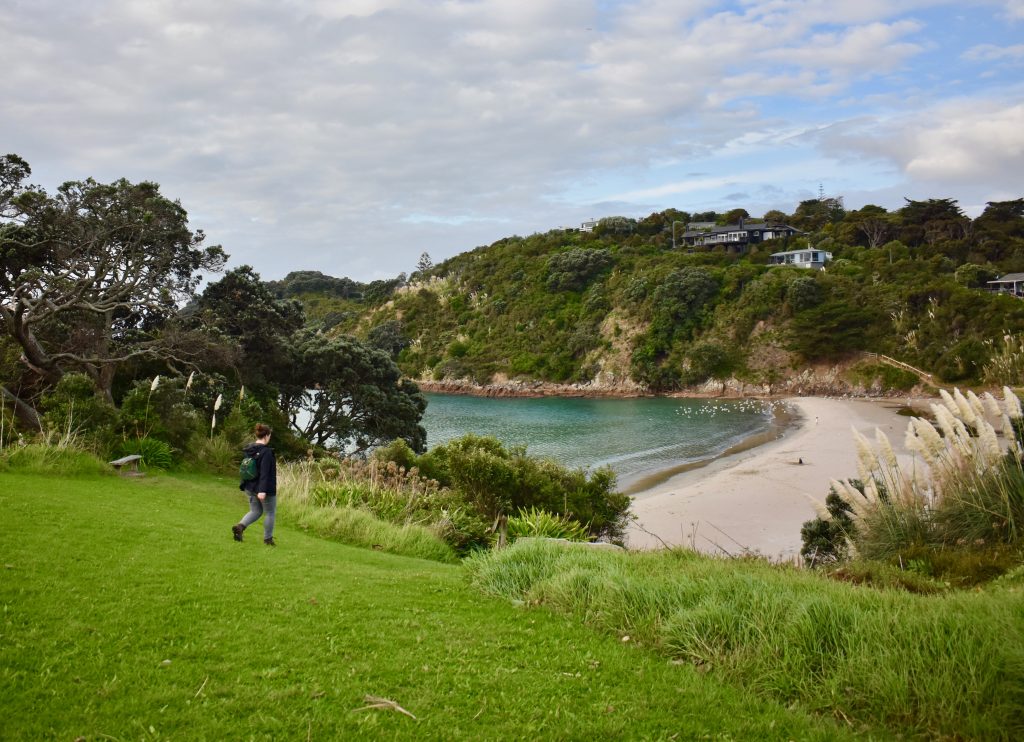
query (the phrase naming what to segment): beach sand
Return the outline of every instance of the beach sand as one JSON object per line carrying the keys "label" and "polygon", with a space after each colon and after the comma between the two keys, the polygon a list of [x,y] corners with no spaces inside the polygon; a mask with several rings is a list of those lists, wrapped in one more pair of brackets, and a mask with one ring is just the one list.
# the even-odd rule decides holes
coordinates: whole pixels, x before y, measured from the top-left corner
{"label": "beach sand", "polygon": [[907,405],[907,399],[861,400],[802,397],[785,400],[800,418],[798,424],[779,439],[756,448],[718,459],[705,467],[681,473],[649,489],[635,494],[631,510],[638,518],[627,530],[627,543],[630,548],[658,548],[667,545],[691,547],[706,553],[737,555],[748,550],[776,560],[793,559],[801,547],[800,530],[802,523],[817,516],[810,497],[823,504],[829,490],[829,480],[857,477],[856,452],[852,427],[873,441],[876,427],[887,435],[901,461],[910,458],[902,445],[909,418],[897,414],[898,409]]}

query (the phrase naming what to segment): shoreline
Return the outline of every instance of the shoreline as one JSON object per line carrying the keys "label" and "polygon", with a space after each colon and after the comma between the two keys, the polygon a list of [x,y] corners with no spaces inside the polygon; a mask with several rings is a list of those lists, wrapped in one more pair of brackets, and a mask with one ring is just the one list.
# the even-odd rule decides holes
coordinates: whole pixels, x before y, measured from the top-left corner
{"label": "shoreline", "polygon": [[798,427],[801,422],[799,412],[788,405],[785,399],[768,400],[772,405],[772,420],[767,429],[749,435],[718,453],[702,459],[680,463],[642,475],[620,491],[633,497],[654,489],[677,476],[688,472],[701,470],[729,457],[752,451],[781,439]]}
{"label": "shoreline", "polygon": [[633,382],[563,384],[533,380],[502,380],[494,383],[480,384],[463,379],[428,380],[410,379],[422,392],[440,394],[496,398],[534,398],[553,397],[576,398],[634,398],[649,397],[711,399],[757,399],[776,401],[808,396],[890,400],[907,398],[908,393],[855,386],[839,381],[833,370],[818,377],[800,375],[784,383],[769,385],[742,382],[734,378],[726,380],[713,380],[699,386],[671,392],[657,393]]}
{"label": "shoreline", "polygon": [[817,516],[813,501],[823,505],[831,480],[856,476],[856,450],[851,427],[873,440],[876,427],[886,433],[900,459],[910,458],[902,442],[908,419],[896,412],[914,404],[915,398],[860,399],[817,397],[791,397],[783,401],[794,416],[775,438],[764,442],[744,442],[702,464],[687,466],[643,489],[633,488],[631,511],[637,518],[627,529],[628,547],[642,549],[684,546],[706,553],[733,556],[751,552],[779,560],[794,559],[801,547],[800,529],[803,523]]}

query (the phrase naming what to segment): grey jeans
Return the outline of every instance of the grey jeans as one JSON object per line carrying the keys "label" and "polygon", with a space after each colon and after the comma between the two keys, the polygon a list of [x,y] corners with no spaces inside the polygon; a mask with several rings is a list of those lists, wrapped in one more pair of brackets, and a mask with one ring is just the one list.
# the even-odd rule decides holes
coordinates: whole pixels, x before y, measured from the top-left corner
{"label": "grey jeans", "polygon": [[255,495],[249,495],[249,499],[250,511],[244,515],[239,524],[246,528],[254,523],[262,516],[264,516],[264,539],[272,539],[276,512],[276,496],[268,496],[262,501]]}

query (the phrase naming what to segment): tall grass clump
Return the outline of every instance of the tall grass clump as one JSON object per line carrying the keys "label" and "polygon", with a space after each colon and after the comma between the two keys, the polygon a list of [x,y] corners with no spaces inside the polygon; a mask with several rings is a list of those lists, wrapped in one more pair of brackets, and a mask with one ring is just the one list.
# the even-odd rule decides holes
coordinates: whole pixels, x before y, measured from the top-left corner
{"label": "tall grass clump", "polygon": [[855,723],[881,723],[898,734],[919,738],[1014,739],[1024,734],[1024,644],[1016,640],[1024,629],[1024,595],[1015,582],[980,592],[958,592],[927,598],[897,591],[865,589],[821,579],[816,572],[780,568],[753,560],[722,560],[679,550],[638,553],[613,553],[543,541],[525,541],[504,550],[477,554],[465,561],[471,583],[485,593],[528,604],[540,604],[579,617],[594,628],[618,635],[623,640],[651,645],[671,657],[752,689],[755,693]]}
{"label": "tall grass clump", "polygon": [[1024,336],[1005,333],[997,347],[993,340],[986,340],[985,344],[991,349],[989,360],[983,371],[983,377],[988,383],[1019,385],[1024,384]]}
{"label": "tall grass clump", "polygon": [[[352,545],[398,554],[445,562],[458,561],[454,549],[444,538],[443,523],[418,521],[413,508],[405,510],[398,504],[404,500],[407,504],[414,498],[411,494],[394,489],[397,478],[407,479],[406,474],[396,471],[390,476],[375,476],[366,481],[357,478],[376,468],[356,462],[308,461],[280,464],[278,470],[278,490],[284,504],[280,511],[284,519],[316,534]],[[373,509],[377,506],[393,515],[405,513],[397,522],[384,518]]]}
{"label": "tall grass clump", "polygon": [[113,472],[109,464],[99,458],[92,452],[70,442],[58,440],[45,441],[6,447],[0,454],[0,466],[7,469],[31,473],[74,476],[83,475],[107,475]]}
{"label": "tall grass clump", "polygon": [[[941,402],[930,405],[936,424],[917,417],[909,423],[904,444],[915,455],[909,464],[899,462],[886,435],[877,430],[875,444],[854,431],[858,452],[858,483],[832,480],[832,488],[846,504],[850,526],[847,533],[854,554],[862,558],[906,562],[942,562],[933,557],[940,552],[1001,552],[1017,559],[1024,530],[1024,469],[1020,436],[1023,419],[1020,400],[1006,387],[1000,400],[992,395],[941,391]],[[834,511],[822,515],[832,518]]]}

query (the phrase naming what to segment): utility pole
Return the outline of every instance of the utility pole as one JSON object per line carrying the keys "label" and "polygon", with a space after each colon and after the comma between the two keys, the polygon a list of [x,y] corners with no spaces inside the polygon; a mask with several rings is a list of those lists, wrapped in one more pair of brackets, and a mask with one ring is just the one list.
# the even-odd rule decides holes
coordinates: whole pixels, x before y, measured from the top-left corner
{"label": "utility pole", "polygon": [[684,223],[680,221],[672,221],[672,246],[674,251],[677,247],[676,242],[676,232],[675,228],[677,224]]}

